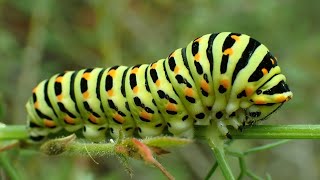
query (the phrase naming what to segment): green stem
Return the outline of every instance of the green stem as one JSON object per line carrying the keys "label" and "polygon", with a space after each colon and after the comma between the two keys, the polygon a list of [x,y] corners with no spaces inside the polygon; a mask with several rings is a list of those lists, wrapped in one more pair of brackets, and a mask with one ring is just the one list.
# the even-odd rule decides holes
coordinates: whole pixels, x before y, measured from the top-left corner
{"label": "green stem", "polygon": [[223,174],[225,179],[232,180],[234,180],[235,179],[230,168],[226,159],[226,157],[224,149],[224,139],[221,138],[217,128],[215,125],[211,125],[213,126],[209,126],[206,132],[207,134],[207,138],[209,145],[213,151],[214,154],[216,158],[218,164]]}
{"label": "green stem", "polygon": [[209,172],[205,178],[205,180],[209,180],[211,176],[212,176],[218,166],[218,165],[217,161],[212,167]]}
{"label": "green stem", "polygon": [[237,179],[238,180],[244,179],[243,178],[245,175],[246,169],[246,165],[244,157],[243,156],[238,158],[239,161],[240,173]]}
{"label": "green stem", "polygon": [[260,146],[253,148],[250,149],[242,153],[245,155],[252,153],[255,153],[260,151],[264,151],[275,147],[286,143],[292,141],[290,140],[279,140],[279,141],[272,143],[261,146]]}
{"label": "green stem", "polygon": [[[320,139],[320,125],[256,125],[258,126],[253,126],[249,128],[244,128],[243,132],[236,130],[232,128],[228,128],[233,139]],[[0,140],[13,140],[11,139],[19,140],[28,138],[28,133],[25,125],[9,125],[4,127],[0,127]],[[197,138],[205,138],[207,134],[206,131],[209,128],[206,126],[196,126],[195,133]],[[213,130],[217,132],[217,129]]]}
{"label": "green stem", "polygon": [[0,140],[23,140],[28,139],[29,136],[25,125],[8,125],[10,126],[5,126],[0,128]]}
{"label": "green stem", "polygon": [[264,179],[258,176],[252,172],[251,171],[247,171],[246,173],[248,177],[249,177],[254,180],[262,180]]}
{"label": "green stem", "polygon": [[86,143],[76,142],[77,141],[70,143],[67,148],[67,151],[65,151],[69,154],[82,154],[82,155],[86,154],[94,156],[101,156],[106,155],[104,154],[110,155],[114,153],[114,148],[115,144],[111,143],[100,143],[102,144],[96,143]]}
{"label": "green stem", "polygon": [[[233,139],[320,139],[320,125],[258,125],[256,126],[245,128],[242,132],[231,127],[229,127],[229,130],[231,135]],[[206,131],[207,127],[205,126],[196,126],[195,131],[196,129],[196,136],[199,138],[205,138],[206,134]]]}
{"label": "green stem", "polygon": [[238,139],[320,139],[320,125],[260,125],[258,126],[254,126],[246,129],[242,132],[232,129],[230,129],[230,132],[233,138]]}
{"label": "green stem", "polygon": [[1,152],[0,155],[0,169],[2,168],[9,178],[13,180],[17,180],[21,178],[20,177],[18,173],[17,175],[17,171],[11,164],[11,160],[9,158],[7,153],[5,152]]}
{"label": "green stem", "polygon": [[215,140],[210,139],[209,144],[213,151],[219,166],[225,178],[226,179],[230,180],[234,180],[235,179],[232,173],[231,169],[228,164],[226,160],[226,155],[225,155],[223,146],[220,146],[213,141]]}

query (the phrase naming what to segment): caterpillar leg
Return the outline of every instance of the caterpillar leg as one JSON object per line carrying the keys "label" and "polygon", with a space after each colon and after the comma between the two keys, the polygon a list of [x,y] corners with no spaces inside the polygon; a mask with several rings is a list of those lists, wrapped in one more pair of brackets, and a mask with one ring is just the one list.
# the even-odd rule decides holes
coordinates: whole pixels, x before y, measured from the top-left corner
{"label": "caterpillar leg", "polygon": [[230,125],[235,129],[240,129],[238,128],[242,126],[241,122],[240,124],[236,118],[231,118],[227,120],[226,121],[228,125]]}
{"label": "caterpillar leg", "polygon": [[83,136],[87,139],[94,142],[101,142],[106,140],[106,132],[107,130],[106,125],[102,125],[98,126],[97,125],[85,124],[83,127]]}
{"label": "caterpillar leg", "polygon": [[194,128],[192,127],[188,129],[183,131],[182,133],[178,134],[173,134],[178,137],[192,139],[194,136]]}
{"label": "caterpillar leg", "polygon": [[45,139],[46,137],[47,136],[37,135],[30,135],[29,138],[34,142],[39,142]]}
{"label": "caterpillar leg", "polygon": [[226,113],[223,109],[224,108],[218,107],[213,107],[211,111],[209,116],[210,120],[214,123],[215,122],[219,131],[221,135],[228,137],[230,139],[231,139],[231,135],[229,133],[229,129],[228,131],[227,125],[229,124]]}
{"label": "caterpillar leg", "polygon": [[234,129],[238,129],[241,128],[242,124],[243,123],[239,123],[241,122],[239,121],[237,116],[232,116],[234,117],[228,117],[230,118],[226,120],[227,124],[227,125],[231,125]]}
{"label": "caterpillar leg", "polygon": [[217,125],[218,129],[222,135],[224,135],[230,139],[231,139],[231,134],[230,136],[229,131],[227,127],[225,121],[224,123],[223,119],[219,119],[218,121],[217,119]]}
{"label": "caterpillar leg", "polygon": [[241,123],[243,120],[241,115],[244,113],[240,112],[236,112],[229,114],[231,115],[226,115],[226,112],[222,111],[216,112],[212,111],[211,116],[212,117],[214,117],[213,120],[216,121],[219,132],[223,135],[231,139],[231,136],[227,127],[227,125],[231,125],[234,129],[242,129],[242,123]]}
{"label": "caterpillar leg", "polygon": [[246,122],[246,118],[245,111],[241,109],[240,109],[238,110],[234,113],[233,112],[231,116],[230,114],[228,121],[228,124],[233,126],[234,128],[240,130],[241,132],[244,125],[245,120]]}

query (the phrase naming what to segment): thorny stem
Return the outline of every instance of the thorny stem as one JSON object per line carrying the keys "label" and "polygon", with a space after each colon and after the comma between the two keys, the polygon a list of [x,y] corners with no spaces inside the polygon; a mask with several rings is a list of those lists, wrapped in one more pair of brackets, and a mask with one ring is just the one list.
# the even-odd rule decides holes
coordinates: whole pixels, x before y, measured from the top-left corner
{"label": "thorny stem", "polygon": [[145,162],[152,164],[156,167],[160,169],[163,174],[170,180],[174,180],[175,178],[163,167],[161,163],[160,163],[154,158],[152,150],[145,144],[137,139],[136,138],[132,138],[132,142],[134,147],[138,150],[138,153]]}
{"label": "thorny stem", "polygon": [[[147,163],[152,165],[161,170],[162,173],[170,180],[174,180],[174,177],[166,170],[164,166],[155,159],[153,149],[161,147],[155,147],[151,148],[141,140],[134,138],[127,138],[120,140],[116,142],[105,143],[93,143],[79,142],[75,141],[76,136],[73,134],[64,138],[54,139],[47,141],[41,145],[40,150],[48,155],[58,155],[63,153],[72,154],[81,154],[90,156],[94,160],[91,156],[115,155],[119,157],[123,162],[126,162],[126,158],[133,158],[137,159],[142,160]],[[157,145],[157,141],[162,142],[166,140],[168,141],[172,141],[171,146],[174,146],[174,143],[178,143],[175,146],[191,142],[190,140],[186,141],[182,140],[180,142],[178,138],[171,138],[163,137],[162,139],[158,137],[152,141],[152,137],[147,142]],[[130,175],[132,174],[129,168],[127,168]],[[129,167],[125,163],[125,167]]]}
{"label": "thorny stem", "polygon": [[175,178],[160,164],[162,163],[160,163],[156,160],[155,159],[152,163],[153,165],[160,169],[163,174],[170,180],[175,180]]}

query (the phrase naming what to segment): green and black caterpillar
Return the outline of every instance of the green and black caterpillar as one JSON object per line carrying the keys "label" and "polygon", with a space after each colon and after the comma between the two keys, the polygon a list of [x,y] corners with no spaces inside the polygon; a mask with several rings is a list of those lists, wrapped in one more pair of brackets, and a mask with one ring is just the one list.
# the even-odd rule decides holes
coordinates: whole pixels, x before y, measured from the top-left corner
{"label": "green and black caterpillar", "polygon": [[54,75],[49,79],[43,81],[33,89],[33,93],[26,106],[28,113],[28,127],[31,139],[37,141],[41,140],[49,134],[58,132],[63,129],[70,132],[82,130],[84,137],[93,141],[101,141],[106,139],[108,132],[114,138],[118,137],[120,130],[127,138],[136,133],[141,137],[157,136],[162,134],[165,128],[175,136],[193,138],[194,125],[207,125],[217,122],[219,131],[224,135],[229,136],[227,125],[230,125],[237,129],[265,119],[284,103],[292,98],[292,93],[289,89],[285,77],[281,72],[276,59],[263,44],[245,34],[222,32],[202,36],[189,43],[186,47],[175,50],[165,59],[161,59],[153,63],[138,65],[132,67],[122,66],[116,66],[109,68],[97,68],[66,72]]}

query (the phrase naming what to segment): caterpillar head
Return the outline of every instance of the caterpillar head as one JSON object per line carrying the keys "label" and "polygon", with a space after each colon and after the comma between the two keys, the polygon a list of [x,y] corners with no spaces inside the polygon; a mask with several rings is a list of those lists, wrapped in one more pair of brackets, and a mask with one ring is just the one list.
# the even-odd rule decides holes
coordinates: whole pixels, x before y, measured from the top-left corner
{"label": "caterpillar head", "polygon": [[276,74],[265,83],[259,88],[257,89],[255,93],[251,98],[251,101],[254,103],[250,107],[246,109],[246,116],[248,120],[247,120],[246,124],[250,124],[265,119],[283,105],[283,103],[289,101],[292,97],[293,95],[288,86],[286,83],[286,79],[284,75],[280,74]]}

